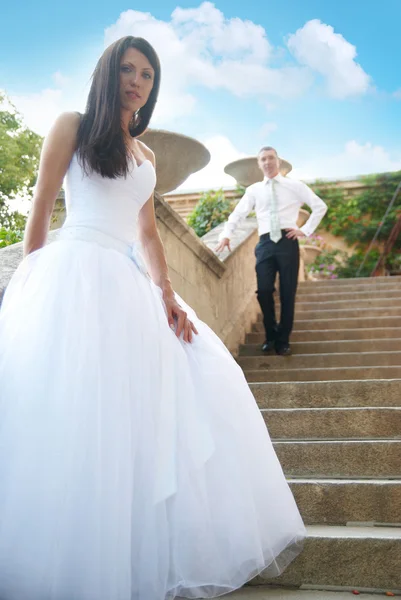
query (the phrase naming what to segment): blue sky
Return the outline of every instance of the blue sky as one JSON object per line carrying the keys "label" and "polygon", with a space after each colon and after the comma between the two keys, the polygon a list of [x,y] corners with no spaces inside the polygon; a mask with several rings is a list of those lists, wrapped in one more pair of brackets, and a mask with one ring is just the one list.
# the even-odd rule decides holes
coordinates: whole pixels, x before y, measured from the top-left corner
{"label": "blue sky", "polygon": [[83,110],[89,76],[105,45],[125,34],[142,35],[154,44],[161,58],[163,69],[162,93],[153,126],[184,133],[202,141],[212,152],[212,161],[205,170],[192,176],[182,187],[189,189],[233,184],[233,180],[223,173],[224,164],[239,157],[255,154],[261,145],[272,144],[294,167],[293,176],[311,179],[318,177],[342,177],[401,168],[401,48],[399,44],[399,24],[401,20],[401,1],[383,0],[380,4],[371,0],[298,0],[254,2],[226,0],[213,3],[196,0],[174,3],[164,0],[139,4],[93,0],[61,2],[37,0],[31,3],[26,1],[7,5],[0,24],[0,87],[9,94],[29,125],[44,135],[58,113],[67,110]]}

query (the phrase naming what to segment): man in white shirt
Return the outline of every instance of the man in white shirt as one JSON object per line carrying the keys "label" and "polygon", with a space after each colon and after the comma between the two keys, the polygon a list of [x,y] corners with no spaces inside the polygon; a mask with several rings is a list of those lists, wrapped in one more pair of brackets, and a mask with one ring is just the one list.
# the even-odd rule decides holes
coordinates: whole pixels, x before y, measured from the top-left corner
{"label": "man in white shirt", "polygon": [[[236,227],[251,211],[255,210],[257,219],[260,239],[255,249],[257,282],[257,295],[263,314],[266,340],[262,347],[263,352],[275,350],[278,355],[291,355],[291,350],[289,341],[294,319],[294,312],[299,266],[299,248],[298,239],[309,236],[315,231],[327,210],[327,205],[303,182],[284,177],[280,173],[280,161],[276,150],[271,147],[263,147],[258,154],[258,164],[264,175],[264,180],[248,187],[245,194],[237,205],[226,223],[216,250],[220,252],[226,247],[230,250],[230,239]],[[279,325],[276,321],[274,299],[275,283],[277,272],[280,276],[281,319]],[[299,229],[296,225],[300,209],[304,203],[311,208],[312,212],[307,222]]]}

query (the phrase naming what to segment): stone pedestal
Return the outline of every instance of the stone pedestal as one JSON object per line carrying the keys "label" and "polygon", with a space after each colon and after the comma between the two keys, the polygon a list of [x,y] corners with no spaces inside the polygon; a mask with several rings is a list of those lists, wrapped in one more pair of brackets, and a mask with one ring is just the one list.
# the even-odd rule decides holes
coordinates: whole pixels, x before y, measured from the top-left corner
{"label": "stone pedestal", "polygon": [[157,176],[156,191],[162,195],[174,190],[182,184],[191,174],[204,168],[210,162],[210,154],[206,147],[198,141],[190,137],[180,134],[162,130],[152,129],[148,129],[139,139],[155,152],[156,162],[156,172]]}
{"label": "stone pedestal", "polygon": [[[244,187],[247,187],[252,184],[263,180],[263,174],[258,166],[257,157],[248,157],[229,163],[224,169],[225,173],[235,178],[238,184]],[[292,169],[292,165],[287,161],[280,158],[280,171],[283,176],[286,176]]]}

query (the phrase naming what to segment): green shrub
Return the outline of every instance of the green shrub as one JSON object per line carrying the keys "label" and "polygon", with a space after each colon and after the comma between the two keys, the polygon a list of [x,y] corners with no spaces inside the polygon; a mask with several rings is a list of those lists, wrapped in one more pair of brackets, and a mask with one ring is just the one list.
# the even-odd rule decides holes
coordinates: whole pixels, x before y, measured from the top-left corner
{"label": "green shrub", "polygon": [[23,230],[11,230],[4,228],[0,228],[0,249],[10,245],[14,244],[23,240]]}
{"label": "green shrub", "polygon": [[216,191],[212,190],[204,193],[196,205],[194,209],[188,218],[188,223],[194,230],[197,235],[201,237],[221,223],[227,220],[233,208],[233,203],[225,197],[222,189]]}

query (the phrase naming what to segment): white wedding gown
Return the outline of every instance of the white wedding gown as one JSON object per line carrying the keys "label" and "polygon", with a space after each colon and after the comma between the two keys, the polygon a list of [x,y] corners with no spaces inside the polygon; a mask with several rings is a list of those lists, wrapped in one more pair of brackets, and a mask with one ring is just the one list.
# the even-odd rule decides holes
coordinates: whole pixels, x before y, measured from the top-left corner
{"label": "white wedding gown", "polygon": [[128,176],[109,180],[94,174],[86,176],[74,155],[66,177],[67,218],[58,240],[24,258],[8,287],[0,313],[0,600],[162,600],[179,596],[190,598],[218,596],[237,588],[266,567],[268,576],[278,575],[299,552],[306,531],[273,448],[263,420],[241,370],[215,334],[183,303],[200,332],[191,346],[178,339],[168,325],[160,289],[154,285],[144,270],[134,243],[138,213],[155,186],[155,173],[151,163],[133,164]]}

